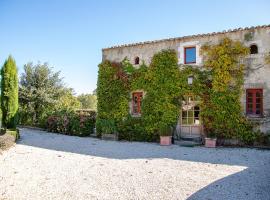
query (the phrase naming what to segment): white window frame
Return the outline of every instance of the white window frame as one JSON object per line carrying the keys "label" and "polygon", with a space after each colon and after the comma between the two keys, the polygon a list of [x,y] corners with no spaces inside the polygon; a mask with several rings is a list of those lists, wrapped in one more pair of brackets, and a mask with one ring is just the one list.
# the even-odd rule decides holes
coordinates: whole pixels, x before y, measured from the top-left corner
{"label": "white window frame", "polygon": [[[200,46],[199,41],[193,41],[189,42],[184,42],[179,44],[178,51],[178,64],[191,65],[201,65],[202,63],[202,57],[200,55],[200,50],[201,44]],[[196,61],[195,63],[185,64],[185,48],[188,47],[195,47],[196,49]]]}

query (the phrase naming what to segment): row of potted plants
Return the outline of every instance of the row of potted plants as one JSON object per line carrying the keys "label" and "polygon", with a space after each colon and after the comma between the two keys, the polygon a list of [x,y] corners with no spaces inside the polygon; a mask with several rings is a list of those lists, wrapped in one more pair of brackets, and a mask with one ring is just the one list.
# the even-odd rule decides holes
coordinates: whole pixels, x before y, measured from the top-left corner
{"label": "row of potted plants", "polygon": [[[172,143],[172,134],[173,130],[172,127],[161,127],[159,131],[160,139],[160,145],[165,146],[171,145]],[[205,140],[205,147],[211,148],[215,148],[216,146],[216,139],[217,141],[216,137],[212,136],[210,137],[206,137]]]}
{"label": "row of potted plants", "polygon": [[[99,132],[102,132],[101,137],[102,139],[117,140],[117,132],[115,123],[111,120],[98,120],[96,125],[97,129],[100,129]],[[160,137],[160,145],[164,146],[168,146],[172,144],[173,136],[172,138],[173,132],[173,128],[170,126],[163,126],[159,128],[158,133]],[[205,140],[205,146],[211,148],[216,147],[216,138],[214,137],[206,137]]]}

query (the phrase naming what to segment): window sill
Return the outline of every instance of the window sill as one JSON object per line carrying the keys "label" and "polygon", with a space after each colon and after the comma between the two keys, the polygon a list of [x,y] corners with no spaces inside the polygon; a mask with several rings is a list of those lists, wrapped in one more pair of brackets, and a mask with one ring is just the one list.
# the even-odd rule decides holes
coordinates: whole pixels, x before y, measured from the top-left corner
{"label": "window sill", "polygon": [[133,114],[130,116],[137,118],[141,117],[141,114]]}
{"label": "window sill", "polygon": [[249,119],[257,119],[264,118],[264,116],[262,115],[248,114],[246,114],[246,117]]}
{"label": "window sill", "polygon": [[196,65],[196,62],[191,62],[189,63],[184,63],[184,65]]}

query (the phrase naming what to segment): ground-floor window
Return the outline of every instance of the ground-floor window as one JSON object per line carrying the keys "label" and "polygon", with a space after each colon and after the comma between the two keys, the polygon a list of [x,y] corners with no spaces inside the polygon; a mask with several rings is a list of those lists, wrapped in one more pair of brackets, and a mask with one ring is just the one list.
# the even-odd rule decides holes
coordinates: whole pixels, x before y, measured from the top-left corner
{"label": "ground-floor window", "polygon": [[263,89],[247,89],[246,92],[246,113],[247,115],[260,116],[263,114]]}
{"label": "ground-floor window", "polygon": [[143,92],[133,92],[132,95],[132,113],[133,115],[137,115],[141,114],[141,105],[143,96]]}
{"label": "ground-floor window", "polygon": [[186,95],[183,101],[181,117],[181,124],[184,125],[200,125],[200,112],[199,101],[198,97],[193,97],[195,96],[188,95],[187,97]]}

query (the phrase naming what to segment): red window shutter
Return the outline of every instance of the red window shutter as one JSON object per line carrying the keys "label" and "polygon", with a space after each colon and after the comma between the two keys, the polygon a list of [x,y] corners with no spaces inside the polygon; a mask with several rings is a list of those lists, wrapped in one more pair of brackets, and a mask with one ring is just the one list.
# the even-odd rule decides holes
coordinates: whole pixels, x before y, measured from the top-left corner
{"label": "red window shutter", "polygon": [[247,89],[246,94],[246,114],[248,115],[261,116],[263,113],[263,90],[261,89]]}
{"label": "red window shutter", "polygon": [[141,92],[134,92],[132,95],[132,113],[135,114],[140,114],[141,112],[141,103],[143,95],[143,93]]}

